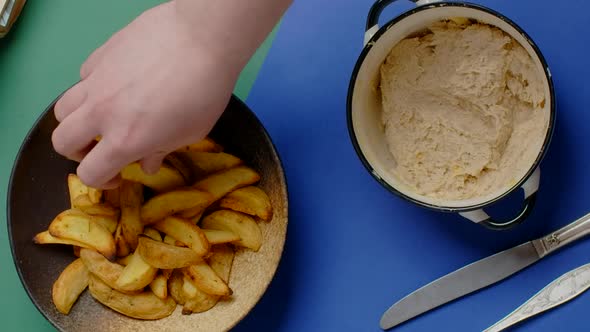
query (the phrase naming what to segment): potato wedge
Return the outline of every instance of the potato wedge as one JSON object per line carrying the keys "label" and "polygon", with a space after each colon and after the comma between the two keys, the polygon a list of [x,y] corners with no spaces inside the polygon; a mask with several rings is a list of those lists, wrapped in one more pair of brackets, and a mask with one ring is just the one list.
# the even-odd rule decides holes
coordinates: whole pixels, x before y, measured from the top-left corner
{"label": "potato wedge", "polygon": [[[231,247],[226,245],[212,246],[212,253],[208,261],[212,269],[227,283],[228,283],[235,253]],[[215,295],[211,295],[203,292],[197,288],[197,293],[191,298],[187,299],[183,306],[182,313],[186,315],[187,314],[207,311],[217,304],[220,297]]]}
{"label": "potato wedge", "polygon": [[71,211],[67,210],[58,215],[51,223],[49,227],[49,232],[52,236],[64,239],[74,240],[95,249],[110,260],[114,260],[116,253],[115,241],[113,235],[105,228],[92,220],[90,216],[76,213],[72,214]]}
{"label": "potato wedge", "polygon": [[248,214],[254,216],[256,216],[263,220],[268,221],[272,219],[273,212],[270,200],[267,194],[261,189],[255,186],[250,186],[246,187],[240,188],[228,194],[219,201],[220,207]]}
{"label": "potato wedge", "polygon": [[199,181],[193,185],[194,188],[206,191],[212,194],[215,200],[219,199],[228,193],[236,189],[253,184],[260,180],[260,176],[257,172],[250,168],[245,166],[240,166],[222,171],[211,175],[204,179]]}
{"label": "potato wedge", "polygon": [[178,217],[170,216],[163,220],[154,224],[153,227],[161,232],[162,232],[171,236],[177,240],[183,243],[196,252],[198,255],[203,256],[208,252],[210,246],[204,234],[200,228],[189,221]]}
{"label": "potato wedge", "polygon": [[113,207],[112,205],[103,203],[93,204],[89,206],[85,206],[78,209],[89,215],[96,216],[104,216],[111,217],[117,220],[119,215],[119,210]]}
{"label": "potato wedge", "polygon": [[118,258],[116,262],[121,265],[123,266],[127,266],[130,263],[131,259],[134,256],[131,254],[124,257]]}
{"label": "potato wedge", "polygon": [[182,289],[184,298],[188,300],[196,296],[199,291],[199,290],[194,283],[193,283],[191,278],[186,274],[183,277],[183,285]]}
{"label": "potato wedge", "polygon": [[233,248],[227,245],[218,245],[213,247],[212,246],[211,254],[207,261],[210,266],[216,273],[220,277],[228,284],[235,254]]}
{"label": "potato wedge", "polygon": [[206,293],[202,291],[197,288],[197,292],[194,297],[186,300],[183,306],[182,311],[182,315],[187,315],[193,313],[197,313],[204,312],[214,307],[218,302],[220,297],[215,295],[211,295]]}
{"label": "potato wedge", "polygon": [[115,232],[114,236],[116,247],[116,252],[118,257],[124,257],[128,256],[131,252],[131,250],[124,237],[122,233],[122,227],[121,223],[119,223]]}
{"label": "potato wedge", "polygon": [[75,208],[76,206],[74,202],[80,196],[88,194],[88,188],[81,180],[76,174],[68,174],[67,180],[69,192],[71,207]]}
{"label": "potato wedge", "polygon": [[146,291],[139,294],[130,295],[119,292],[113,289],[103,282],[98,278],[91,276],[89,284],[89,289],[92,296],[104,305],[120,313],[133,318],[148,320],[158,319],[166,317],[172,314],[176,307],[174,300],[170,298],[162,299],[153,294],[151,291]]}
{"label": "potato wedge", "polygon": [[148,227],[145,227],[144,230],[143,234],[148,237],[155,241],[160,241],[161,243],[162,239],[161,234],[156,230],[152,228]]}
{"label": "potato wedge", "polygon": [[175,246],[177,242],[177,240],[175,239],[171,236],[167,234],[164,238],[163,241],[164,243]]}
{"label": "potato wedge", "polygon": [[241,239],[239,235],[231,231],[225,230],[203,229],[203,231],[208,241],[211,245],[227,243],[238,241]]}
{"label": "potato wedge", "polygon": [[156,276],[149,286],[152,292],[158,297],[162,299],[166,299],[168,295],[167,286],[167,278],[163,275],[161,274]]}
{"label": "potato wedge", "polygon": [[153,267],[163,269],[172,269],[186,267],[197,263],[202,260],[201,256],[197,254],[194,250],[187,248],[179,247],[162,242],[156,241],[142,235],[139,239],[139,243],[136,251],[143,259],[146,262]]}
{"label": "potato wedge", "polygon": [[88,187],[88,195],[90,200],[93,204],[97,204],[101,202],[102,198],[103,192],[101,189],[91,188],[93,187]]}
{"label": "potato wedge", "polygon": [[198,214],[191,217],[186,218],[195,224],[198,225],[205,211],[200,212],[202,213],[198,213]]}
{"label": "potato wedge", "polygon": [[235,244],[257,251],[259,250],[262,244],[262,233],[257,223],[248,215],[230,210],[218,210],[207,216],[201,222],[203,228],[208,229],[213,229],[230,231],[236,234],[240,237],[239,241],[234,242]]}
{"label": "potato wedge", "polygon": [[80,257],[89,271],[94,275],[95,275],[107,284],[112,288],[116,288],[117,284],[116,282],[119,278],[124,268],[124,267],[116,263],[111,262],[107,260],[104,256],[94,250],[88,249],[80,249]]}
{"label": "potato wedge", "polygon": [[37,234],[33,239],[34,243],[39,244],[61,244],[70,245],[87,248],[92,248],[86,244],[73,240],[58,238],[53,236],[48,232],[50,231],[45,231]]}
{"label": "potato wedge", "polygon": [[97,215],[96,216],[92,215],[90,220],[92,220],[106,229],[111,233],[115,232],[118,225],[118,221],[119,220],[114,217]]}
{"label": "potato wedge", "polygon": [[185,268],[186,273],[200,290],[208,294],[214,295],[225,296],[231,295],[232,291],[221,277],[204,261]]}
{"label": "potato wedge", "polygon": [[126,291],[135,291],[140,290],[149,285],[153,281],[156,276],[158,269],[146,263],[137,251],[132,256],[127,264],[124,268],[119,278],[117,279],[115,288]]}
{"label": "potato wedge", "polygon": [[88,194],[84,194],[78,196],[74,199],[72,204],[72,208],[76,208],[79,209],[92,206],[94,204],[90,199],[90,198]]}
{"label": "potato wedge", "polygon": [[[213,195],[213,200],[216,201],[235,189],[250,185],[260,180],[260,175],[252,169],[245,166],[240,166],[212,174],[194,184],[193,187],[210,193]],[[188,209],[179,215],[184,218],[191,218],[199,213],[199,211],[195,209]]]}
{"label": "potato wedge", "polygon": [[182,188],[157,195],[152,198],[143,205],[141,209],[141,219],[144,225],[148,225],[159,221],[180,211],[191,209],[195,210],[200,209],[201,212],[212,203],[213,199],[212,195],[206,192],[190,188]]}
{"label": "potato wedge", "polygon": [[88,270],[81,259],[76,259],[64,269],[58,278],[54,283],[52,289],[52,296],[53,302],[59,312],[67,315],[78,298],[81,293],[85,290],[88,285],[90,275]]}
{"label": "potato wedge", "polygon": [[235,167],[244,164],[242,160],[230,154],[222,152],[210,152],[189,151],[180,153],[183,159],[185,159],[193,168],[193,173],[196,178],[200,178],[209,174]]}
{"label": "potato wedge", "polygon": [[143,231],[143,225],[140,216],[141,206],[143,199],[143,186],[139,183],[128,181],[123,181],[120,188],[120,193],[121,215],[120,222],[122,226],[122,233],[131,250],[135,250],[137,246],[137,238]]}
{"label": "potato wedge", "polygon": [[136,162],[126,166],[121,172],[122,179],[140,183],[158,192],[163,192],[187,185],[186,184],[184,178],[175,168],[167,165],[162,165],[159,171],[154,174],[147,174],[143,172],[140,164]]}
{"label": "potato wedge", "polygon": [[193,151],[214,152],[221,152],[223,149],[223,147],[215,142],[210,138],[207,137],[202,140],[198,142],[183,147],[177,150],[179,152]]}
{"label": "potato wedge", "polygon": [[104,197],[105,202],[116,208],[120,207],[120,193],[119,188],[115,188],[113,189],[105,190],[103,195]]}
{"label": "potato wedge", "polygon": [[192,183],[194,180],[194,174],[192,169],[189,164],[189,162],[185,160],[187,158],[184,158],[177,153],[171,153],[165,157],[164,161],[180,172],[184,179],[186,183]]}
{"label": "potato wedge", "polygon": [[183,273],[179,270],[173,270],[168,280],[168,291],[169,295],[173,298],[175,302],[181,305],[185,303],[186,299],[183,293]]}

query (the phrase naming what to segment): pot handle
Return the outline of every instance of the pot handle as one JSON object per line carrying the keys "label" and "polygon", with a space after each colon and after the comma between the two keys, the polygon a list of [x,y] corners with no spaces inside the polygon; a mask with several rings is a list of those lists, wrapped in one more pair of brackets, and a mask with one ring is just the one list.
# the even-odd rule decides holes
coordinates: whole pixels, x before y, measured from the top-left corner
{"label": "pot handle", "polygon": [[[367,18],[365,30],[364,42],[365,46],[373,36],[379,29],[378,22],[380,15],[385,8],[394,2],[399,0],[377,0],[372,6],[369,11]],[[418,6],[422,5],[442,1],[440,0],[407,0],[414,3]]]}
{"label": "pot handle", "polygon": [[524,202],[523,206],[517,215],[512,219],[505,221],[499,221],[491,217],[482,209],[465,212],[460,212],[459,214],[473,222],[481,224],[486,227],[495,230],[505,230],[521,223],[529,216],[536,202],[536,195],[539,188],[540,180],[540,168],[538,167],[520,188],[524,190]]}

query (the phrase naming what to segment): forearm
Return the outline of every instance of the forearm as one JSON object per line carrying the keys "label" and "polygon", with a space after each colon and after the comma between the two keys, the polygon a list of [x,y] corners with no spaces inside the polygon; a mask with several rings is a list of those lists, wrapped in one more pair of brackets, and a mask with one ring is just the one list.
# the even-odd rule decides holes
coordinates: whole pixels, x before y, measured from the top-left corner
{"label": "forearm", "polygon": [[215,56],[223,59],[228,65],[240,70],[247,62],[272,29],[289,6],[292,0],[174,0],[179,17],[183,18],[182,22],[190,31],[192,36],[199,46],[205,48]]}

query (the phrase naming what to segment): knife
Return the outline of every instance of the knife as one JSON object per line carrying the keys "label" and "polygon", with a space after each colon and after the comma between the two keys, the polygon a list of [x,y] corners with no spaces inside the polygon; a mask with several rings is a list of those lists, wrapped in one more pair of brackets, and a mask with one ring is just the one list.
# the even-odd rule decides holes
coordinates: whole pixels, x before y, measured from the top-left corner
{"label": "knife", "polygon": [[568,272],[552,282],[513,312],[495,324],[483,332],[500,332],[531,317],[565,303],[581,294],[590,287],[590,264],[587,264]]}
{"label": "knife", "polygon": [[381,329],[389,329],[432,309],[493,284],[506,278],[536,262],[545,256],[557,250],[570,243],[590,234],[590,213],[550,234],[535,240],[524,243],[520,245],[480,260],[444,276],[428,284],[408,295],[393,305],[383,314],[380,323]]}

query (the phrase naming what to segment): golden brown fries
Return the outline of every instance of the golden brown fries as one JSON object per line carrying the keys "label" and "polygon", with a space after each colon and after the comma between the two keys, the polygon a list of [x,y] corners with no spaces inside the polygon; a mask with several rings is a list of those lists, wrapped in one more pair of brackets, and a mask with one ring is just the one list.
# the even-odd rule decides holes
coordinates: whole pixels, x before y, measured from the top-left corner
{"label": "golden brown fries", "polygon": [[139,240],[139,244],[136,252],[143,258],[143,260],[153,267],[161,269],[173,269],[186,267],[199,262],[202,261],[202,257],[193,250],[185,247],[180,247],[162,242],[156,241],[142,235]]}
{"label": "golden brown fries", "polygon": [[129,255],[131,251],[131,250],[124,237],[122,231],[122,226],[120,222],[119,223],[115,232],[114,236],[116,247],[117,256],[120,257],[125,257]]}
{"label": "golden brown fries", "polygon": [[124,168],[121,172],[122,179],[140,183],[158,192],[162,192],[185,186],[185,181],[183,176],[174,168],[164,164],[156,174],[149,174],[144,173],[139,163],[133,163]]}
{"label": "golden brown fries", "polygon": [[202,229],[208,241],[211,245],[229,243],[237,241],[241,239],[239,235],[231,231],[224,230],[206,229]]}
{"label": "golden brown fries", "polygon": [[81,293],[85,290],[88,285],[90,275],[88,270],[81,259],[76,259],[64,269],[53,285],[52,292],[52,296],[53,302],[59,312],[68,315],[73,305]]}
{"label": "golden brown fries", "polygon": [[110,260],[114,259],[116,255],[116,251],[114,239],[111,233],[105,228],[94,221],[89,216],[82,213],[72,213],[72,210],[66,210],[57,216],[51,223],[49,227],[49,233],[55,237],[72,240],[79,242],[98,251]]}
{"label": "golden brown fries", "polygon": [[259,188],[254,186],[243,187],[230,193],[220,200],[220,207],[225,208],[244,213],[261,218],[262,220],[269,221],[272,219],[273,212],[270,200],[267,194]]}
{"label": "golden brown fries", "polygon": [[[70,202],[71,208],[76,208],[75,200],[79,197],[88,194],[88,186],[84,185],[77,175],[73,174],[68,174],[67,180],[69,192]],[[88,199],[89,201],[89,196]]]}
{"label": "golden brown fries", "polygon": [[179,270],[175,269],[171,274],[168,280],[168,293],[174,300],[177,304],[182,305],[186,302],[183,292],[183,273]]}
{"label": "golden brown fries", "polygon": [[79,247],[90,248],[90,246],[89,246],[84,243],[73,240],[58,238],[53,236],[48,232],[50,231],[44,231],[39,233],[33,238],[34,243],[39,244],[62,244],[71,245]]}
{"label": "golden brown fries", "polygon": [[223,151],[223,147],[212,140],[212,139],[208,138],[204,138],[204,139],[200,141],[181,148],[176,151],[181,152],[192,151],[211,152],[219,152]]}
{"label": "golden brown fries", "polygon": [[137,247],[137,238],[143,231],[143,226],[140,213],[143,199],[143,188],[141,184],[129,181],[123,181],[120,188],[121,222],[122,229],[121,230],[124,238],[132,251]]}
{"label": "golden brown fries", "polygon": [[120,172],[123,180],[119,188],[104,191],[84,185],[76,174],[68,174],[67,182],[71,205],[51,221],[47,230],[36,234],[33,241],[38,244],[70,245],[78,258],[65,268],[54,283],[52,291],[53,302],[59,312],[68,314],[80,295],[86,288],[98,302],[128,317],[147,320],[168,317],[180,304],[184,315],[207,311],[233,294],[229,282],[235,255],[234,244],[257,251],[262,244],[262,233],[254,218],[270,221],[273,213],[270,199],[264,191],[253,185],[261,179],[258,173],[245,165],[240,158],[224,152],[222,146],[207,138],[194,144],[186,146],[167,156],[164,164],[156,174],[150,175],[144,173],[139,163],[131,163]]}
{"label": "golden brown fries", "polygon": [[204,261],[198,263],[185,268],[185,275],[189,276],[195,285],[202,291],[208,294],[214,295],[225,296],[231,295],[232,291],[221,277]]}
{"label": "golden brown fries", "polygon": [[162,274],[158,274],[150,284],[149,286],[152,292],[157,296],[162,299],[166,299],[168,295],[167,286],[167,280],[168,280],[166,276]]}
{"label": "golden brown fries", "polygon": [[153,225],[154,228],[162,232],[171,236],[177,240],[183,243],[196,252],[198,255],[203,256],[208,252],[210,246],[203,231],[200,228],[189,221],[181,218],[171,216]]}
{"label": "golden brown fries", "polygon": [[253,250],[257,252],[262,244],[262,233],[257,223],[248,215],[230,210],[218,210],[207,216],[202,221],[202,227],[209,229],[226,230],[234,233],[241,237],[239,241],[233,243]]}
{"label": "golden brown fries", "polygon": [[220,245],[212,248],[211,252],[211,256],[208,258],[208,262],[212,269],[227,283],[229,283],[229,278],[231,271],[235,254],[234,250],[230,246],[226,245]]}
{"label": "golden brown fries", "polygon": [[170,191],[155,196],[146,202],[141,209],[141,219],[144,225],[148,225],[159,221],[178,212],[189,209],[193,209],[198,212],[198,210],[202,211],[213,202],[212,195],[206,192],[190,188],[183,188]]}
{"label": "golden brown fries", "polygon": [[239,166],[234,168],[226,170],[213,174],[202,180],[194,184],[194,188],[209,192],[213,195],[214,201],[221,198],[228,193],[234,190],[257,182],[260,180],[260,176],[257,172],[250,168],[245,166]]}
{"label": "golden brown fries", "polygon": [[[260,179],[260,175],[252,169],[245,166],[240,166],[215,173],[199,181],[192,186],[195,188],[208,192],[213,195],[213,200],[216,201],[232,191],[239,188],[258,182]],[[183,218],[191,218],[199,214],[200,211],[195,209],[189,209],[180,214]]]}
{"label": "golden brown fries", "polygon": [[117,284],[116,282],[119,278],[124,268],[123,266],[109,261],[103,256],[95,251],[91,249],[84,249],[84,248],[80,250],[80,257],[83,262],[87,268],[91,273],[99,278],[106,283],[112,288],[116,288]]}
{"label": "golden brown fries", "polygon": [[135,291],[140,290],[149,285],[154,279],[158,271],[158,269],[146,263],[138,252],[136,251],[131,257],[128,263],[124,268],[116,282],[117,287],[115,288],[125,291]]}
{"label": "golden brown fries", "polygon": [[193,183],[195,175],[192,169],[188,164],[188,162],[183,160],[184,159],[180,155],[176,153],[172,153],[165,157],[165,162],[169,164],[179,172],[183,177],[186,183]]}
{"label": "golden brown fries", "polygon": [[96,277],[90,276],[89,289],[92,296],[104,305],[118,312],[130,317],[139,319],[150,320],[158,319],[166,317],[172,314],[176,307],[175,301],[170,298],[162,299],[156,296],[151,291],[147,291],[137,294],[127,294],[119,292],[113,289]]}
{"label": "golden brown fries", "polygon": [[190,151],[180,153],[181,157],[189,164],[192,165],[193,177],[200,178],[209,174],[235,167],[244,164],[242,160],[230,154],[219,152],[218,153],[212,152]]}
{"label": "golden brown fries", "polygon": [[155,241],[162,241],[162,237],[160,233],[156,230],[150,227],[145,227],[144,230],[143,235],[144,235],[150,238]]}

